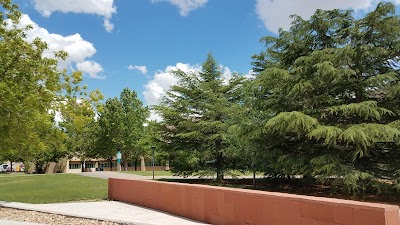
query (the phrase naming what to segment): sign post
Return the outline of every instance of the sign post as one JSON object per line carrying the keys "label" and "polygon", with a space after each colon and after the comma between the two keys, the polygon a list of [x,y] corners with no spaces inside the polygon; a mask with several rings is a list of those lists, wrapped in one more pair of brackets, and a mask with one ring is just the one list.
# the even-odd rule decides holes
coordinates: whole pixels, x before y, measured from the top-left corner
{"label": "sign post", "polygon": [[118,151],[116,157],[117,155],[117,171],[120,172],[121,170],[121,159],[122,155],[120,151]]}
{"label": "sign post", "polygon": [[154,173],[155,159],[155,153],[154,149],[155,151],[155,146],[151,146],[152,152],[152,178],[154,181]]}

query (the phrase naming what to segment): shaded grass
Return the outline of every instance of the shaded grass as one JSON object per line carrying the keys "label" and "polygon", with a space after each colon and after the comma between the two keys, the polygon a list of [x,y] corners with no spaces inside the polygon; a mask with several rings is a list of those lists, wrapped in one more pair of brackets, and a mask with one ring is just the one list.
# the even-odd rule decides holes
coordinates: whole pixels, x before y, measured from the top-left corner
{"label": "shaded grass", "polygon": [[104,179],[80,176],[73,174],[55,174],[33,175],[24,175],[2,174],[0,176],[0,201],[19,202],[38,204],[49,203],[65,202],[87,200],[102,200],[107,199],[108,181]]}
{"label": "shaded grass", "polygon": [[[121,171],[122,173],[126,173],[131,174],[143,176],[152,176],[152,171]],[[154,171],[156,177],[157,176],[173,176],[173,174],[169,171]]]}

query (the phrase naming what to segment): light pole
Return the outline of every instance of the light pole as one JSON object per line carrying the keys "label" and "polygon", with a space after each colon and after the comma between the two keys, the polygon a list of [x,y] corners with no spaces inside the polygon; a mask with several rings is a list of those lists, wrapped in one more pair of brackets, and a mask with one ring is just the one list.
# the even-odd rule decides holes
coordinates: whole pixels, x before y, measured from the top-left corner
{"label": "light pole", "polygon": [[155,146],[151,146],[152,150],[152,178],[154,181],[154,170],[155,160],[154,162],[155,158]]}

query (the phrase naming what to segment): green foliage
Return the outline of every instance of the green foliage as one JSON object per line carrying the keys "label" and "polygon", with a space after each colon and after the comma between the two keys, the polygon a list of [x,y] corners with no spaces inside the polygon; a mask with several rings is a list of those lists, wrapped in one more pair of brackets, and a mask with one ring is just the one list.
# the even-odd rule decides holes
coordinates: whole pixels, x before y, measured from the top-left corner
{"label": "green foliage", "polygon": [[390,3],[380,3],[374,11],[359,19],[354,18],[351,11],[343,10],[317,10],[310,20],[304,20],[296,15],[289,31],[280,30],[278,37],[266,37],[262,39],[267,48],[264,52],[254,56],[253,69],[259,73],[253,84],[256,96],[250,110],[270,113],[264,115],[265,125],[258,128],[264,134],[254,138],[255,146],[265,145],[260,149],[268,158],[270,166],[268,174],[289,176],[294,175],[313,176],[319,182],[327,182],[340,189],[357,194],[370,189],[381,193],[389,190],[390,182],[384,181],[397,179],[394,174],[398,168],[399,118],[399,91],[400,19],[395,10],[395,6]]}
{"label": "green foliage", "polygon": [[[29,25],[25,27],[19,23],[21,16],[17,5],[13,4],[8,0],[0,0],[0,115],[0,155],[9,160],[32,161],[41,173],[49,162],[56,161],[67,154],[66,147],[73,152],[82,152],[87,149],[91,133],[89,128],[94,120],[94,113],[97,103],[103,97],[98,90],[91,93],[86,92],[87,87],[79,85],[83,80],[81,72],[68,73],[57,69],[58,61],[67,59],[67,52],[54,52],[54,57],[50,58],[43,56],[48,47],[47,43],[37,38],[30,42],[26,41],[26,32],[33,28]],[[56,113],[61,113],[63,121],[58,125],[55,121]]]}
{"label": "green foliage", "polygon": [[365,102],[355,103],[346,104],[342,105],[334,106],[327,108],[327,113],[332,115],[348,117],[357,116],[365,120],[371,119],[372,120],[381,120],[382,116],[386,114],[390,115],[394,115],[392,111],[384,108],[378,107],[377,102],[375,101],[363,101]]}
{"label": "green foliage", "polygon": [[323,140],[325,145],[332,146],[336,145],[341,139],[343,131],[343,130],[337,127],[333,126],[317,126],[317,127],[307,134],[307,135],[310,139],[314,139],[318,141]]}
{"label": "green foliage", "polygon": [[177,85],[172,87],[163,100],[160,106],[154,107],[161,115],[163,119],[161,123],[160,140],[166,143],[171,143],[167,149],[167,153],[174,173],[185,176],[206,171],[211,171],[217,174],[217,180],[223,179],[224,171],[234,166],[234,157],[236,149],[231,147],[228,130],[233,125],[231,119],[235,112],[239,107],[238,103],[241,96],[239,87],[242,83],[243,79],[235,74],[229,81],[224,81],[222,76],[221,69],[216,62],[210,53],[202,67],[202,71],[195,73],[186,73],[179,70],[174,72],[179,81]]}
{"label": "green foliage", "polygon": [[54,114],[48,114],[57,110],[56,104],[54,104],[55,99],[58,99],[63,88],[61,81],[63,78],[68,76],[65,72],[57,70],[57,64],[58,60],[65,59],[65,53],[61,52],[55,53],[54,58],[43,57],[43,53],[47,48],[47,44],[41,40],[37,38],[31,42],[26,41],[26,32],[33,28],[30,26],[23,26],[18,23],[22,14],[18,10],[18,6],[7,0],[0,0],[0,119],[0,155],[7,160],[16,161],[33,161],[36,163],[45,164],[51,160],[56,160],[65,153],[64,140],[64,136],[61,131],[53,125]]}
{"label": "green foliage", "polygon": [[[65,77],[64,90],[66,90],[65,95],[62,95],[57,103],[58,109],[61,114],[62,120],[58,125],[67,135],[66,143],[69,153],[69,158],[74,156],[80,159],[82,163],[93,156],[94,146],[95,148],[94,142],[96,135],[97,125],[95,117],[97,113],[97,109],[100,105],[99,101],[104,97],[99,90],[88,93],[86,92],[87,86],[83,86],[80,84],[83,78],[81,72],[75,71],[71,77]],[[81,170],[84,170],[83,166]]]}
{"label": "green foliage", "polygon": [[106,159],[112,159],[112,157],[116,155],[117,151],[121,151],[122,155],[122,160],[127,168],[127,160],[135,159],[145,155],[145,149],[141,144],[141,140],[144,136],[145,132],[144,124],[149,114],[148,110],[138,98],[136,92],[125,88],[121,93],[120,98],[113,98],[107,99],[105,103],[102,107],[102,111],[99,116],[98,123],[98,129],[96,135],[96,148],[94,152],[96,156],[105,158]]}
{"label": "green foliage", "polygon": [[288,134],[293,133],[297,134],[298,136],[306,134],[312,130],[312,129],[318,125],[317,119],[313,118],[302,113],[294,111],[295,112],[283,112],[272,118],[266,123],[265,128],[265,132],[272,133],[276,133],[280,135],[284,136]]}

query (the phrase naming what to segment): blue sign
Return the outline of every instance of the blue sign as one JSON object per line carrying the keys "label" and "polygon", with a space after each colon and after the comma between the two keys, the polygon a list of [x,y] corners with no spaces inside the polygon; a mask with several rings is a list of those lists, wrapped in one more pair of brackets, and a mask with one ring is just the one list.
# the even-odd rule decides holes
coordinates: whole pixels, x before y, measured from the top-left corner
{"label": "blue sign", "polygon": [[117,155],[117,162],[120,163],[121,161],[121,159],[122,155],[120,151],[118,151],[116,157]]}

